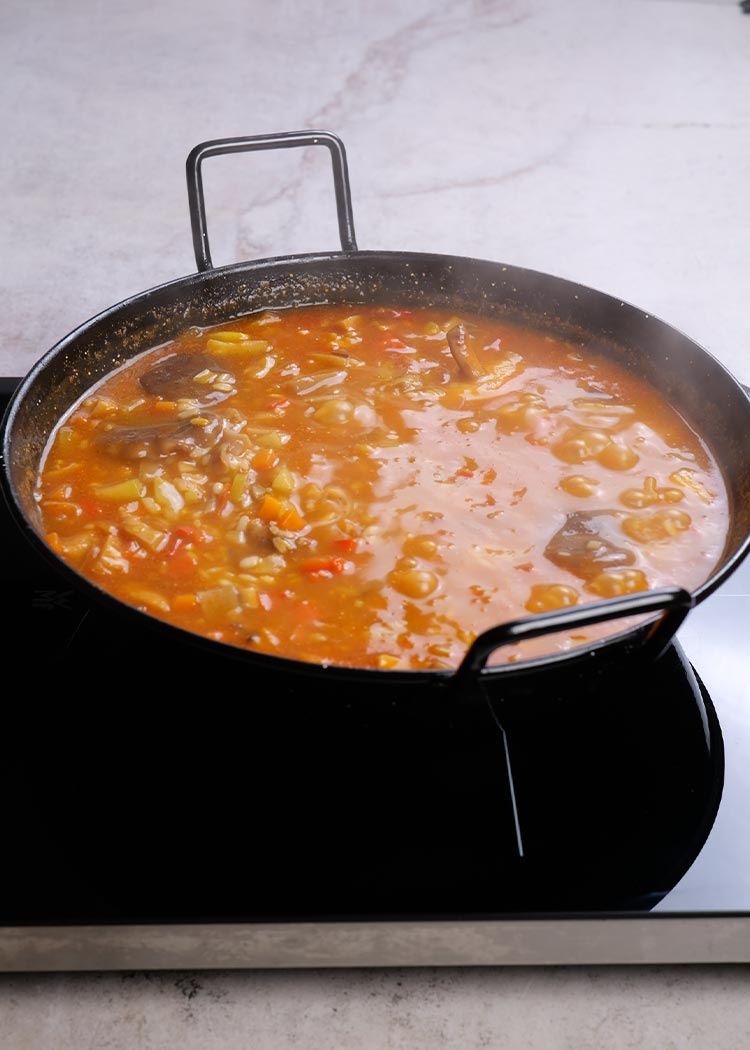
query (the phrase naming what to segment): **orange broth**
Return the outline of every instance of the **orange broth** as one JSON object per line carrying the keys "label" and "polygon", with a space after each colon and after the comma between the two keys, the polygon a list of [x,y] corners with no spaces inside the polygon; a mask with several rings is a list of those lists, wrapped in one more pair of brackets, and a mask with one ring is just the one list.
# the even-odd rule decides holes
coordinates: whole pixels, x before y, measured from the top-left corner
{"label": "orange broth", "polygon": [[[727,495],[718,466],[703,441],[655,389],[592,348],[510,322],[442,310],[338,305],[298,308],[252,315],[209,330],[191,329],[174,341],[142,354],[99,382],[59,423],[49,443],[36,490],[48,544],[77,571],[120,600],[181,628],[246,649],[323,664],[382,669],[448,669],[457,667],[474,637],[491,626],[539,612],[671,584],[693,589],[709,577],[723,551],[729,523]],[[494,663],[568,649],[625,627],[617,623],[499,650]]]}

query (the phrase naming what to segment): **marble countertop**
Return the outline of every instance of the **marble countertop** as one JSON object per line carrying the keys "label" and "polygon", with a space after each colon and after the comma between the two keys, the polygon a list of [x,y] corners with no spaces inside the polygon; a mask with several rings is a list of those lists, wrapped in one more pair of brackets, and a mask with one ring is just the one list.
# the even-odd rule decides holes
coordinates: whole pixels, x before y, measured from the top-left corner
{"label": "marble countertop", "polygon": [[[210,139],[306,129],[332,130],[347,148],[358,247],[433,252],[490,259],[562,276],[627,300],[680,329],[750,384],[750,315],[746,302],[750,249],[750,18],[734,0],[500,0],[329,1],[169,0],[110,5],[91,0],[3,0],[0,47],[3,68],[0,166],[4,337],[0,342],[0,375],[23,375],[55,342],[88,318],[131,295],[195,271],[185,184],[185,160],[192,146]],[[737,1048],[750,1045],[750,966],[572,967],[0,975],[1,1044],[20,1050],[156,1047],[367,1048],[486,1046],[565,1048]],[[329,162],[308,151],[214,158],[203,170],[214,264],[339,248]]]}

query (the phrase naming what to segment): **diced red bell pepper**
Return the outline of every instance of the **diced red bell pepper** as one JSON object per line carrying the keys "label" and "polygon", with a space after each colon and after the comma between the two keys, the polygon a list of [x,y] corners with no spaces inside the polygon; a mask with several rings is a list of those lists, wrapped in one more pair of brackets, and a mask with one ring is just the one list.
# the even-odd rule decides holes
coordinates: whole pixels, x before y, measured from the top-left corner
{"label": "diced red bell pepper", "polygon": [[316,575],[326,573],[333,575],[337,575],[345,572],[348,564],[344,558],[338,557],[332,557],[320,556],[308,559],[300,565],[301,571],[309,575]]}

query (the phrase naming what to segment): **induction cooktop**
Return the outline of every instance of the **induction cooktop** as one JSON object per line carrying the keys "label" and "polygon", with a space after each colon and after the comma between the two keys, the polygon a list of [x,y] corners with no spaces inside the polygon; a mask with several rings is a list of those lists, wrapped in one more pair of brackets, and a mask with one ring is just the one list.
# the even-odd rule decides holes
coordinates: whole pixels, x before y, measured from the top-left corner
{"label": "induction cooktop", "polygon": [[[13,668],[5,693],[0,781],[4,806],[4,862],[0,870],[0,971],[47,970],[705,962],[750,962],[750,686],[744,665],[750,628],[750,561],[691,613],[662,657],[612,678],[561,680],[468,716],[461,705],[398,693],[336,697],[287,687],[281,677],[164,636],[88,603],[30,549],[3,503],[0,507],[0,575],[6,600],[5,653]],[[0,379],[1,414],[18,380]]]}

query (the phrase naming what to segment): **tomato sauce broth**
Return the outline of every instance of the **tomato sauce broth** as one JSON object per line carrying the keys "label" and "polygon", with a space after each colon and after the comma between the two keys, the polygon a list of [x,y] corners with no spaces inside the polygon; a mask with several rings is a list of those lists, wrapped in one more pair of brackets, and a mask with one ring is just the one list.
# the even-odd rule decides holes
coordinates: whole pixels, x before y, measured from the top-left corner
{"label": "tomato sauce broth", "polygon": [[[495,625],[532,614],[671,584],[694,589],[708,578],[721,557],[730,521],[722,474],[704,441],[659,393],[595,347],[503,320],[433,309],[339,305],[298,308],[252,315],[210,330],[191,329],[174,341],[142,354],[99,382],[60,422],[50,440],[35,489],[48,544],[79,572],[122,601],[182,628],[238,647],[316,663],[378,669],[455,669],[476,635]],[[493,656],[500,663],[568,649],[624,628],[622,622],[516,645]]]}

